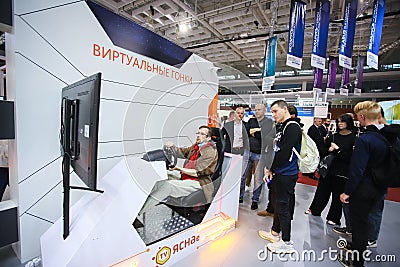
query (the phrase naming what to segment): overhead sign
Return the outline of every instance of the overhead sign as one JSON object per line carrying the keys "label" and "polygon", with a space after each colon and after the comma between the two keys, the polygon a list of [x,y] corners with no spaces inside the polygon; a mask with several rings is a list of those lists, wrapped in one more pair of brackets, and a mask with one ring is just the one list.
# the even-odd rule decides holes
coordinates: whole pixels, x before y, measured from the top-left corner
{"label": "overhead sign", "polygon": [[336,85],[336,81],[337,63],[337,58],[335,57],[331,57],[330,55],[329,59],[329,63],[327,77],[327,82],[326,93],[329,95],[334,95],[335,93]]}
{"label": "overhead sign", "polygon": [[351,69],[352,65],[352,55],[354,40],[355,31],[356,23],[357,10],[358,0],[346,0],[345,5],[344,23],[343,25],[342,36],[340,45],[339,58],[339,65],[345,68]]}
{"label": "overhead sign", "polygon": [[367,56],[367,65],[377,70],[378,70],[378,57],[380,46],[382,31],[383,22],[384,18],[385,0],[375,0],[374,3],[371,26]]}
{"label": "overhead sign", "polygon": [[314,33],[312,47],[311,62],[311,66],[322,69],[325,69],[326,56],[326,52],[328,36],[329,25],[330,13],[330,0],[317,0],[316,5],[315,19],[314,26]]}
{"label": "overhead sign", "polygon": [[290,21],[289,28],[288,45],[288,49],[286,65],[299,69],[301,69],[303,52],[304,40],[304,33],[306,10],[306,4],[299,0],[292,0],[291,5]]}
{"label": "overhead sign", "polygon": [[263,91],[268,90],[270,90],[275,81],[276,58],[276,51],[277,37],[275,36],[266,40],[266,44],[264,58],[264,66],[262,76],[262,89]]}

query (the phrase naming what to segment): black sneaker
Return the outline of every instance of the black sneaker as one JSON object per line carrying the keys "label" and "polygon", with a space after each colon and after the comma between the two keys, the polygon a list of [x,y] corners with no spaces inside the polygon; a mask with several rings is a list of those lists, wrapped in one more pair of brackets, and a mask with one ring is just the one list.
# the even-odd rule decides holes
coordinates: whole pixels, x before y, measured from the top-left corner
{"label": "black sneaker", "polygon": [[333,227],[332,231],[338,234],[342,234],[351,236],[353,234],[349,231],[348,231],[346,227]]}
{"label": "black sneaker", "polygon": [[351,261],[347,259],[344,255],[338,255],[337,260],[339,263],[346,267],[350,267],[354,266]]}
{"label": "black sneaker", "polygon": [[143,223],[141,222],[136,218],[133,223],[134,224],[132,224],[135,229],[141,228],[144,227]]}
{"label": "black sneaker", "polygon": [[258,203],[256,202],[252,202],[251,206],[251,210],[255,210],[258,209]]}
{"label": "black sneaker", "polygon": [[239,198],[239,203],[243,203],[243,198]]}

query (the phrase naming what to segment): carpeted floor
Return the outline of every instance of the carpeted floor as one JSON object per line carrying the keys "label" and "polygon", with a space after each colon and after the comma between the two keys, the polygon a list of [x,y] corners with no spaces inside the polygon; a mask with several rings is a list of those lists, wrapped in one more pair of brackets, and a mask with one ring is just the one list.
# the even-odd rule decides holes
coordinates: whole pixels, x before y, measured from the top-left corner
{"label": "carpeted floor", "polygon": [[[400,188],[389,188],[388,193],[386,200],[394,201],[396,202],[400,202]],[[304,184],[308,185],[317,186],[318,182],[318,181],[312,179],[306,176],[303,175],[302,176],[300,172],[298,182]]]}

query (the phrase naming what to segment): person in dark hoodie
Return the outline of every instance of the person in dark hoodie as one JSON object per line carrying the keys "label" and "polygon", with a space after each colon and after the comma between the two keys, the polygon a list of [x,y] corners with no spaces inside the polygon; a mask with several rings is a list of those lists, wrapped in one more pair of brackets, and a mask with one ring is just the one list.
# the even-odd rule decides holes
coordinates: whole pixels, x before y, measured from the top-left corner
{"label": "person in dark hoodie", "polygon": [[[274,207],[273,205],[274,201],[272,200],[274,196],[274,193],[272,185],[272,180],[266,182],[269,189],[268,200],[268,202],[266,210],[261,211],[257,213],[257,215],[262,216],[269,216],[273,217],[274,215]],[[301,127],[302,129],[304,125],[298,117],[298,113],[297,108],[293,105],[289,105],[288,107],[288,111],[290,115],[291,118],[297,118],[296,122],[297,121]],[[290,202],[291,216],[293,220],[293,214],[294,210],[295,200],[294,195]],[[278,123],[276,127],[280,127],[280,123]]]}
{"label": "person in dark hoodie", "polygon": [[[364,266],[364,260],[363,255],[368,243],[368,216],[373,208],[386,192],[387,188],[374,184],[370,170],[370,168],[384,163],[387,147],[384,141],[376,135],[385,132],[385,137],[388,137],[389,142],[396,140],[398,146],[399,145],[400,127],[392,127],[379,124],[379,120],[381,113],[381,107],[376,102],[370,101],[364,101],[359,103],[354,107],[354,111],[361,126],[366,126],[366,132],[357,139],[351,160],[349,175],[349,179],[346,184],[344,192],[340,197],[342,203],[350,203],[350,219],[352,226],[352,249],[358,252],[352,255],[360,255],[351,259],[354,266]],[[338,260],[343,264],[346,259],[339,257]]]}
{"label": "person in dark hoodie", "polygon": [[[274,215],[273,224],[270,232],[259,230],[259,236],[272,242],[273,243],[267,244],[267,248],[274,253],[284,254],[294,252],[293,242],[291,240],[291,217],[292,213],[290,203],[294,196],[294,192],[299,170],[296,155],[293,151],[293,148],[300,152],[302,136],[302,130],[299,124],[299,118],[291,118],[288,109],[288,104],[283,100],[277,100],[271,104],[271,111],[276,122],[281,124],[276,133],[274,149],[275,153],[272,165],[267,175],[273,182],[273,189],[275,193],[273,200],[275,200],[274,206],[275,210]],[[279,235],[282,230],[282,239]]]}

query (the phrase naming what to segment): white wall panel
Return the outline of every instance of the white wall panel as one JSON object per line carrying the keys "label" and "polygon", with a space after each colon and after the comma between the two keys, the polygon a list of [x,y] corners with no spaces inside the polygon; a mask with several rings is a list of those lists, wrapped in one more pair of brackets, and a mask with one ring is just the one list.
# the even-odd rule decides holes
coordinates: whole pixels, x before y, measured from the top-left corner
{"label": "white wall panel", "polygon": [[[21,239],[18,250],[23,262],[39,255],[39,237],[62,213],[62,184],[56,184],[62,179],[60,159],[50,163],[60,156],[59,136],[61,92],[62,88],[83,78],[98,72],[102,73],[102,88],[100,105],[98,171],[99,180],[124,158],[120,156],[127,154],[141,155],[144,151],[160,148],[169,139],[180,145],[190,145],[195,139],[195,133],[199,125],[207,123],[208,106],[217,92],[217,77],[212,64],[194,54],[178,69],[152,59],[113,45],[109,38],[84,1],[79,2],[56,0],[39,0],[33,1],[15,0],[14,33],[7,40],[7,65],[13,67],[8,74],[10,96],[15,98],[16,108],[16,130],[17,138],[10,149],[13,164],[11,171],[12,183],[18,187],[19,195],[18,199],[21,216],[20,221]],[[93,55],[93,48],[95,44],[161,67],[170,69],[191,77],[192,84],[124,64],[117,60],[113,61]],[[71,206],[83,195],[81,191],[71,190]],[[73,172],[70,184],[83,186],[82,181]],[[129,167],[135,171],[135,164]],[[18,186],[17,181],[23,181]]]}

